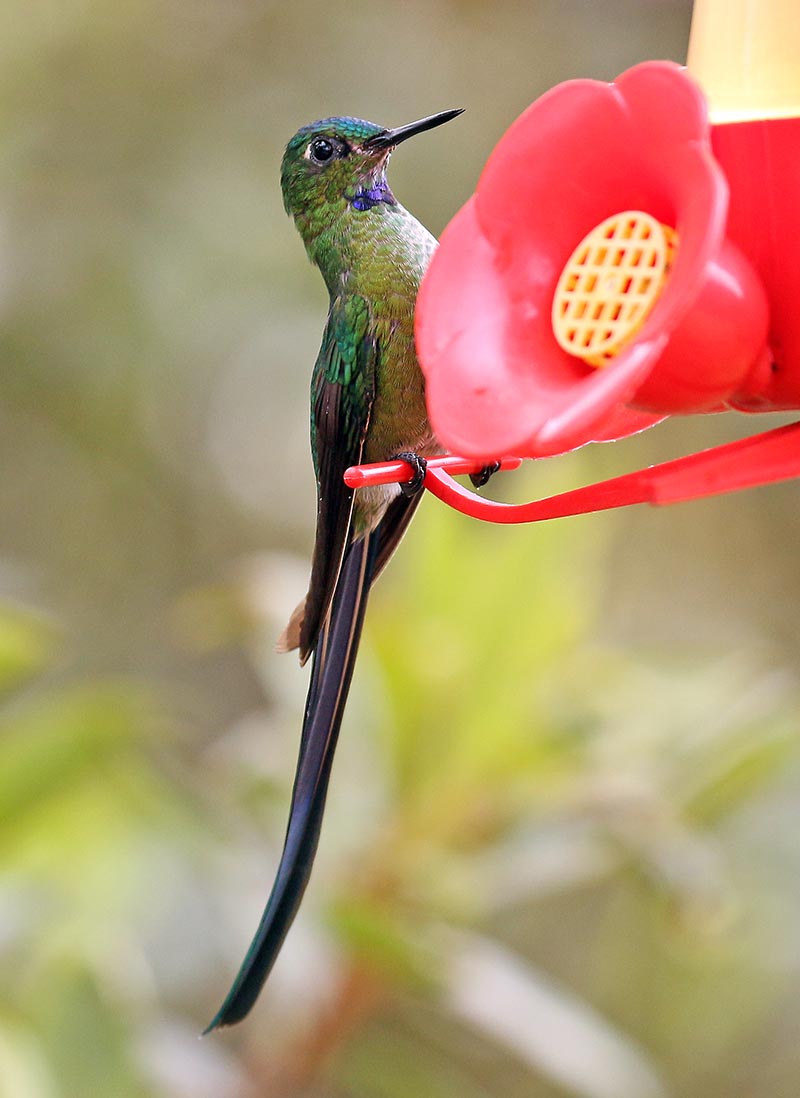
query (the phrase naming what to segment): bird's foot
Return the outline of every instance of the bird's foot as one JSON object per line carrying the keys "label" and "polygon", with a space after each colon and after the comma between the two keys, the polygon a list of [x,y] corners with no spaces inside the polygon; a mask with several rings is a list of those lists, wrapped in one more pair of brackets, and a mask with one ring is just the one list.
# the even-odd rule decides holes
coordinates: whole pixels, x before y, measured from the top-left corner
{"label": "bird's foot", "polygon": [[398,484],[403,496],[410,498],[418,494],[423,488],[427,466],[427,460],[413,451],[403,451],[392,456],[391,460],[403,460],[413,467],[414,474],[411,480]]}
{"label": "bird's foot", "polygon": [[482,488],[496,472],[501,468],[501,461],[496,461],[482,467],[480,471],[476,473],[469,474],[469,478],[476,489]]}

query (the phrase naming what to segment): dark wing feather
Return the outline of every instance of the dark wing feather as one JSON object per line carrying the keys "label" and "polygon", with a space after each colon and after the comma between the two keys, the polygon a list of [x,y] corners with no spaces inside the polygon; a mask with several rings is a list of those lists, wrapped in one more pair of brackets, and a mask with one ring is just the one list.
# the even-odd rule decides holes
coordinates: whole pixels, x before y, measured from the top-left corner
{"label": "dark wing feather", "polygon": [[300,634],[300,655],[304,662],[314,648],[329,608],[350,535],[354,492],[344,484],[344,471],[361,460],[374,397],[378,350],[367,302],[357,294],[333,300],[312,379],[312,449],[317,480],[317,522],[310,583]]}

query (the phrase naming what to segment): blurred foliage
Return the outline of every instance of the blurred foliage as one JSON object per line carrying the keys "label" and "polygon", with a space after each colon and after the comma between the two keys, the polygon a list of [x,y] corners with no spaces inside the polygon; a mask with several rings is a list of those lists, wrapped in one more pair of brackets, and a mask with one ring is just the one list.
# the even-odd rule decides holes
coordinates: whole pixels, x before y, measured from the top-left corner
{"label": "blurred foliage", "polygon": [[[281,1098],[501,1098],[752,1098],[794,1098],[799,1088],[800,920],[797,489],[791,485],[663,511],[638,509],[520,529],[482,528],[428,500],[372,600],[313,883],[265,994],[245,1026],[197,1041],[236,971],[265,899],[282,839],[307,675],[271,646],[304,587],[315,510],[307,438],[307,384],[325,312],[325,294],[281,208],[276,171],[284,143],[300,123],[338,112],[396,124],[453,105],[469,110],[443,137],[406,145],[391,167],[395,191],[437,233],[470,192],[486,155],[509,120],[551,83],[579,74],[607,79],[644,57],[684,57],[690,5],[684,0],[440,1],[390,7],[199,0],[12,3],[0,47],[0,379],[0,976],[0,1097],[5,1098]],[[729,416],[674,423],[612,447],[597,447],[492,481],[491,494],[541,495],[753,430],[755,421]]]}

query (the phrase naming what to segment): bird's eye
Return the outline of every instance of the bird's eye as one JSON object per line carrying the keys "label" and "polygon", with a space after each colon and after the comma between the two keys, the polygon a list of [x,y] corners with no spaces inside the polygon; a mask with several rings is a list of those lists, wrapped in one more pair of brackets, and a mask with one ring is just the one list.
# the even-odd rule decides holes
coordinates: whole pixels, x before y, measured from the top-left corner
{"label": "bird's eye", "polygon": [[324,138],[316,138],[311,144],[309,149],[311,157],[315,162],[322,164],[327,163],[334,156],[335,150],[333,144],[328,140]]}

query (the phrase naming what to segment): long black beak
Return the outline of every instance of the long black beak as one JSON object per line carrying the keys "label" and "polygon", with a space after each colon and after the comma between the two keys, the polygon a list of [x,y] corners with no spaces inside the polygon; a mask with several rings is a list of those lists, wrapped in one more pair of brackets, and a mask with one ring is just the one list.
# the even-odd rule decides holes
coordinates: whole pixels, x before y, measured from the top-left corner
{"label": "long black beak", "polygon": [[383,149],[392,148],[411,137],[443,124],[463,113],[463,108],[449,110],[432,115],[398,128],[386,130],[364,141],[362,147],[372,149]]}

